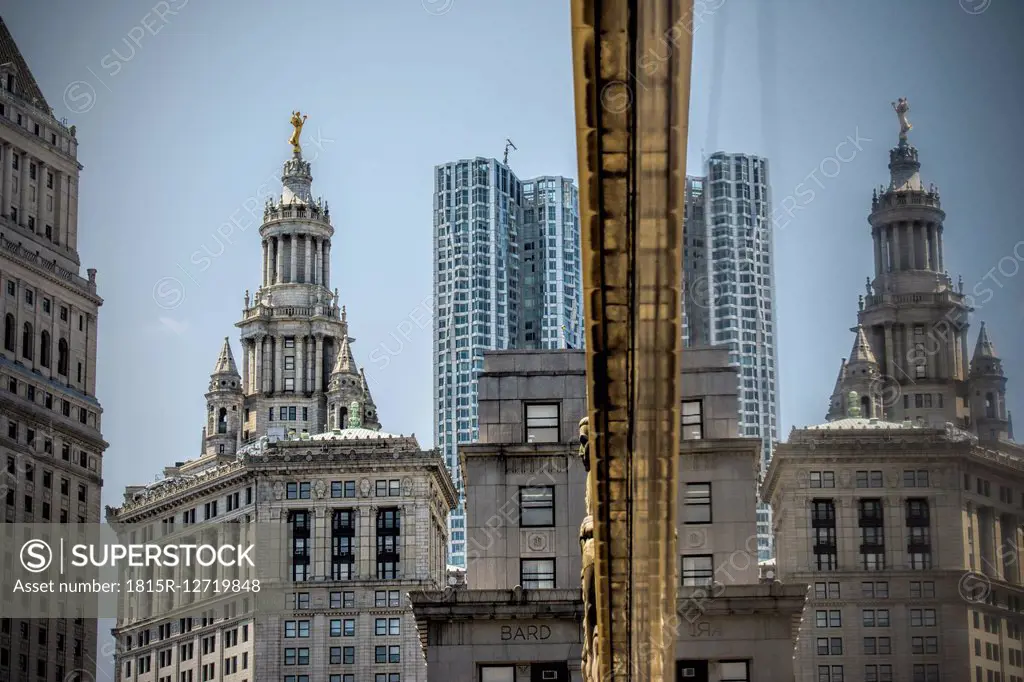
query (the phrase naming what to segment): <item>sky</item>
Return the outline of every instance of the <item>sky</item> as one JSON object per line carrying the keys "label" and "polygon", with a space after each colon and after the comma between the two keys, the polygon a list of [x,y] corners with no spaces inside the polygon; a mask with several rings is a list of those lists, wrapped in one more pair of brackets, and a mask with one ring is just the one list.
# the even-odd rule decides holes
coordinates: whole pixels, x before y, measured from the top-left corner
{"label": "sky", "polygon": [[[100,294],[98,396],[104,408],[104,503],[120,504],[125,485],[151,482],[166,465],[200,455],[206,386],[225,335],[239,360],[237,328],[245,290],[259,285],[261,258],[258,224],[244,209],[278,179],[287,156],[291,110],[307,112],[303,149],[313,164],[314,193],[329,201],[335,226],[330,274],[348,314],[356,358],[365,368],[385,431],[416,435],[424,447],[432,445],[431,329],[424,316],[432,294],[432,170],[437,163],[474,156],[501,157],[507,137],[517,145],[509,160],[518,176],[577,175],[568,2],[553,0],[312,0],[302,3],[250,3],[239,0],[108,1],[38,0],[5,6],[2,14],[55,113],[76,126],[82,165],[78,230],[83,268],[97,267]],[[1024,89],[1019,87],[1024,48],[1013,29],[1024,24],[1024,4],[1014,0],[703,0],[702,18],[696,22],[687,169],[698,174],[703,154],[720,150],[768,157],[774,204],[797,206],[775,225],[781,437],[797,426],[822,422],[841,359],[851,352],[858,297],[873,269],[868,215],[872,189],[887,181],[888,150],[897,143],[898,123],[889,103],[904,95],[910,99],[911,141],[920,151],[923,181],[939,186],[945,212],[945,266],[976,298],[970,345],[984,319],[1010,378],[1008,403],[1024,424],[1024,339],[1024,235],[1016,205],[1022,183]],[[234,218],[246,229],[222,227]]]}

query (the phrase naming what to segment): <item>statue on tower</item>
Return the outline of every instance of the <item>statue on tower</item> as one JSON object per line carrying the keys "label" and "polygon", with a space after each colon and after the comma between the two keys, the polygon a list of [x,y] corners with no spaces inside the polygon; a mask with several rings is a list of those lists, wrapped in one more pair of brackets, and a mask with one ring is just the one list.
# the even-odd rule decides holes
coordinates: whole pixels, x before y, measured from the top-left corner
{"label": "statue on tower", "polygon": [[304,123],[308,116],[307,115],[303,115],[298,111],[293,111],[293,112],[290,122],[293,127],[293,131],[288,143],[292,145],[294,153],[297,155],[301,153],[300,137]]}
{"label": "statue on tower", "polygon": [[907,98],[902,97],[896,102],[891,103],[898,117],[900,126],[899,140],[904,143],[907,139],[907,133],[912,129],[912,125],[908,120],[906,115],[911,110]]}

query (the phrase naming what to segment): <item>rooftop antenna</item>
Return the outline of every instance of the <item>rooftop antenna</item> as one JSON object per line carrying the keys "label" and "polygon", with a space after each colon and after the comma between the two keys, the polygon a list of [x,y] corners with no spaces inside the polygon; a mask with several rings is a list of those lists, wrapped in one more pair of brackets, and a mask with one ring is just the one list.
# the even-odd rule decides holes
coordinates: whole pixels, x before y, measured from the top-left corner
{"label": "rooftop antenna", "polygon": [[506,143],[504,151],[503,164],[507,165],[508,163],[509,150],[517,150],[517,148],[512,141],[508,138],[506,138]]}

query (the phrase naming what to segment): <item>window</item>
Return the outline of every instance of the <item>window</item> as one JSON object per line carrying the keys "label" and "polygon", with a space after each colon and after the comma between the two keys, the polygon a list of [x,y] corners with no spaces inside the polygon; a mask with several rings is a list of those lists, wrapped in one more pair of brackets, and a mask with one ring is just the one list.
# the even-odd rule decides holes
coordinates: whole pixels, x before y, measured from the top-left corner
{"label": "window", "polygon": [[833,655],[834,656],[841,656],[843,652],[842,638],[838,637],[819,637],[816,641],[817,654],[821,656]]}
{"label": "window", "polygon": [[356,497],[355,481],[333,481],[331,484],[331,498],[351,498]]}
{"label": "window", "polygon": [[827,599],[834,600],[841,598],[840,583],[836,582],[816,582],[814,585],[815,595],[815,599],[823,600]]}
{"label": "window", "polygon": [[834,472],[828,471],[824,472],[810,471],[809,483],[811,488],[835,488],[835,477]]}
{"label": "window", "polygon": [[816,627],[821,628],[837,628],[842,627],[841,620],[841,610],[816,610],[815,615]]}
{"label": "window", "polygon": [[546,487],[520,487],[519,491],[520,499],[520,527],[554,527],[554,486]]}
{"label": "window", "polygon": [[927,637],[912,637],[912,649],[911,653],[915,655],[928,654],[936,654],[938,648],[936,636],[929,636]]}
{"label": "window", "polygon": [[306,620],[301,620],[299,621],[285,621],[285,638],[308,638],[310,635],[310,621]]}
{"label": "window", "polygon": [[936,664],[914,664],[912,670],[913,674],[912,678],[912,682],[939,682],[939,666]]}
{"label": "window", "polygon": [[703,425],[702,400],[682,401],[682,440],[698,440],[703,438]]}
{"label": "window", "polygon": [[884,487],[884,481],[882,471],[856,471],[856,487],[861,488],[879,488]]}
{"label": "window", "polygon": [[885,570],[885,562],[884,523],[882,501],[878,499],[862,499],[858,501],[859,523],[861,538],[860,548],[861,566],[862,570]]}
{"label": "window", "polygon": [[711,496],[711,483],[687,483],[684,490],[684,522],[698,524],[711,523],[712,519]]}
{"label": "window", "polygon": [[892,669],[892,665],[867,665],[865,668],[865,674],[864,678],[865,682],[893,682]]}
{"label": "window", "polygon": [[525,404],[526,416],[526,443],[559,443],[559,406],[555,404]]}
{"label": "window", "polygon": [[713,555],[691,555],[682,557],[682,586],[708,586],[712,584],[714,576],[713,559]]}
{"label": "window", "polygon": [[865,637],[863,640],[864,655],[889,655],[892,653],[891,648],[891,638],[887,637]]}
{"label": "window", "polygon": [[822,500],[818,499],[812,501],[812,529],[814,537],[813,553],[815,557],[817,571],[833,571],[838,569],[837,553],[835,504],[832,500]]}
{"label": "window", "polygon": [[555,559],[522,559],[521,564],[521,573],[520,584],[523,589],[555,589]]}
{"label": "window", "polygon": [[910,609],[911,623],[911,627],[931,627],[936,625],[936,610],[931,608],[926,609]]}
{"label": "window", "polygon": [[864,609],[862,612],[862,624],[864,628],[879,627],[889,627],[890,622],[888,609]]}
{"label": "window", "polygon": [[904,487],[912,487],[925,488],[929,487],[928,470],[904,470],[903,475],[903,481]]}
{"label": "window", "polygon": [[515,666],[488,666],[480,668],[480,682],[515,682]]}

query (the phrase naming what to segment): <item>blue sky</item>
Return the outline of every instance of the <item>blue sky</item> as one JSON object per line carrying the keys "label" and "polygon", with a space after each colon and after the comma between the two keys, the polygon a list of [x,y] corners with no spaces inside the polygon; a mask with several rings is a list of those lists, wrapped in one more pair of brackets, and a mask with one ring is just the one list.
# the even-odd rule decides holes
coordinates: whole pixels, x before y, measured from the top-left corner
{"label": "blue sky", "polygon": [[[245,290],[257,288],[260,270],[258,224],[243,212],[277,176],[288,153],[289,115],[294,108],[310,114],[304,134],[307,157],[314,157],[314,192],[329,200],[336,229],[331,268],[386,431],[417,434],[424,447],[432,442],[431,331],[422,314],[431,292],[432,166],[454,158],[501,155],[506,137],[517,143],[510,162],[521,177],[576,174],[568,3],[554,0],[311,0],[302,4],[196,0],[89,3],[42,0],[5,9],[4,17],[57,115],[77,125],[82,171],[79,233],[83,267],[96,267],[102,296],[98,393],[105,410],[105,502],[119,504],[124,485],[149,481],[167,464],[199,455],[206,383],[225,335],[238,355],[237,330]],[[1017,208],[1024,144],[1018,125],[1024,94],[1019,85],[1024,49],[1011,31],[1024,20],[1024,5],[1013,0],[865,0],[854,2],[811,0],[704,0],[709,11],[696,30],[688,170],[698,172],[702,152],[721,150],[765,155],[770,159],[776,207],[816,170],[815,196],[778,225],[776,252],[782,437],[792,425],[822,422],[839,363],[850,351],[857,299],[873,266],[867,216],[872,188],[886,181],[888,156],[899,131],[889,102],[906,95],[911,101],[912,141],[920,150],[924,180],[939,185],[946,214],[945,261],[954,279],[962,273],[967,291],[992,289],[974,319],[985,319],[1011,379],[1010,404],[1024,421],[1024,359],[1013,351],[1024,343],[1024,244]],[[854,159],[836,166],[826,161],[849,136],[862,140]],[[245,226],[224,239],[216,232],[233,217]],[[389,363],[370,362],[386,347]]]}

